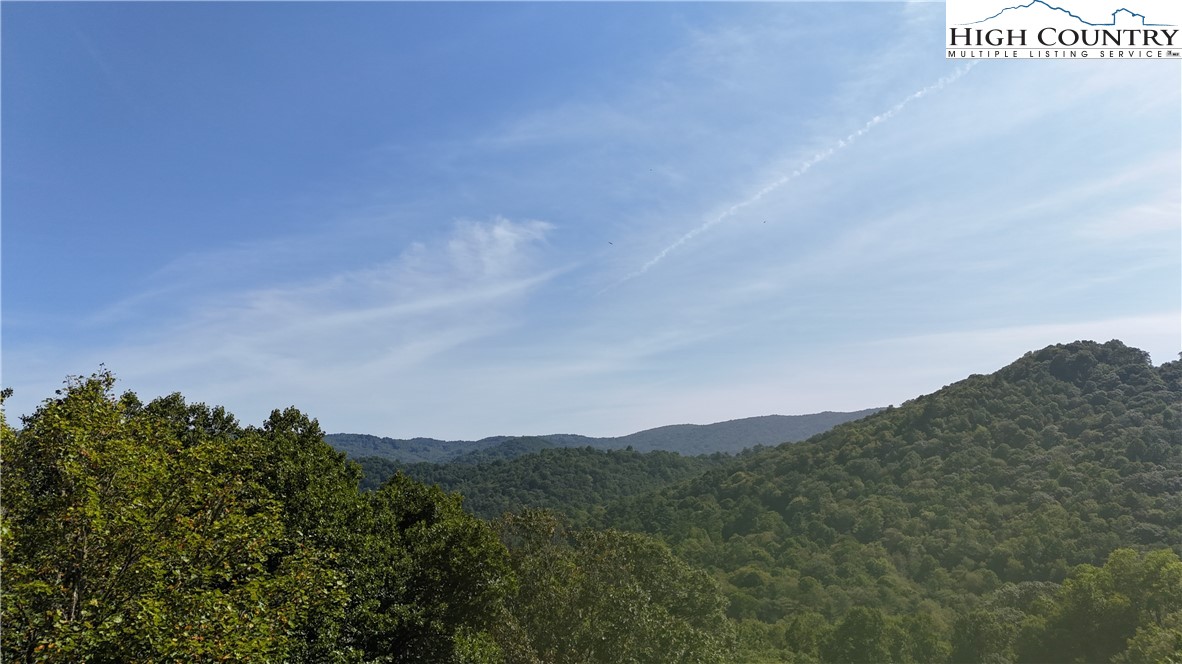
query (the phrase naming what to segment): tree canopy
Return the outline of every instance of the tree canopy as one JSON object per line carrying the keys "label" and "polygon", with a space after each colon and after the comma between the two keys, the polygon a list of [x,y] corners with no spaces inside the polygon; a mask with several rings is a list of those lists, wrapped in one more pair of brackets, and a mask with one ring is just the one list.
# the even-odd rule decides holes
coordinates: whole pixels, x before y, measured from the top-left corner
{"label": "tree canopy", "polygon": [[[373,492],[359,490],[360,469],[324,442],[318,423],[294,408],[274,411],[261,426],[242,426],[222,408],[187,403],[178,393],[143,404],[134,393],[114,394],[115,378],[106,370],[87,378],[73,378],[16,430],[1,419],[3,575],[2,658],[16,662],[156,662],[245,661],[268,662],[554,662],[547,635],[580,633],[577,649],[561,649],[563,661],[720,662],[727,646],[724,601],[711,578],[675,558],[662,543],[644,535],[580,530],[550,549],[506,547],[536,514],[496,526],[464,512],[460,496],[397,473]],[[534,599],[582,597],[582,612],[538,613]],[[539,560],[558,559],[571,574],[539,575]],[[587,633],[586,617],[595,616],[598,632]]]}
{"label": "tree canopy", "polygon": [[[802,442],[730,456],[687,458],[667,453],[557,449],[521,440],[531,454],[396,472],[368,490],[360,488],[361,468],[327,444],[316,420],[293,408],[276,410],[259,426],[243,426],[225,410],[170,395],[144,403],[133,393],[117,394],[109,371],[71,380],[16,429],[0,416],[1,658],[16,662],[451,662],[533,664],[557,662],[1030,663],[1038,662],[1144,664],[1182,660],[1182,360],[1153,367],[1144,353],[1117,343],[1078,342],[1035,351],[990,376],[977,376]],[[475,511],[449,487],[472,494]]]}

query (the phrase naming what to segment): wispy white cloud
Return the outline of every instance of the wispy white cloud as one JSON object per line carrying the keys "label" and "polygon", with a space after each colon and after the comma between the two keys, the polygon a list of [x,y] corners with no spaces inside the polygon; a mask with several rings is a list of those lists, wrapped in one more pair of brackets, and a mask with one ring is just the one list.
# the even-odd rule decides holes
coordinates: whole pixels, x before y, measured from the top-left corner
{"label": "wispy white cloud", "polygon": [[[389,262],[283,284],[187,294],[185,308],[136,331],[133,338],[108,347],[57,358],[60,368],[42,375],[47,380],[106,362],[128,383],[152,395],[179,389],[205,399],[229,399],[255,418],[274,405],[275,395],[305,396],[318,393],[319,380],[344,388],[350,377],[379,371],[406,371],[452,349],[505,331],[519,324],[513,313],[524,297],[563,271],[547,266],[543,248],[553,225],[540,221],[514,221],[499,216],[487,221],[459,221],[447,237],[431,242],[415,243]],[[106,317],[134,316],[134,302]],[[217,258],[189,258],[188,264],[215,264]]]}
{"label": "wispy white cloud", "polygon": [[739,212],[758,203],[767,196],[808,172],[814,166],[853,144],[876,127],[897,115],[910,103],[942,89],[964,75],[975,65],[975,60],[959,68],[954,72],[916,91],[885,111],[874,116],[859,128],[836,141],[822,151],[816,153],[798,165],[794,170],[781,175],[746,198],[729,206],[722,212],[687,232],[657,253],[634,272],[627,275],[615,285],[618,286],[643,275],[670,254],[699,235],[735,216]]}
{"label": "wispy white cloud", "polygon": [[[327,429],[403,436],[470,437],[506,433],[621,434],[655,425],[895,404],[974,372],[991,371],[1034,347],[1079,338],[1121,338],[1170,360],[1172,330],[1178,296],[1176,223],[1179,205],[1178,91],[1159,84],[1174,63],[944,63],[937,43],[944,15],[939,5],[768,4],[671,12],[661,47],[617,70],[620,79],[568,88],[510,116],[471,113],[444,131],[398,134],[365,157],[367,177],[317,198],[317,208],[333,211],[320,228],[170,259],[143,290],[81,325],[77,335],[106,334],[97,350],[64,351],[49,344],[5,356],[6,370],[49,380],[105,362],[145,397],[169,391],[225,405],[249,422],[290,402],[321,418]],[[834,50],[832,36],[850,26],[876,25],[875,41]],[[18,394],[50,394],[45,385]]]}
{"label": "wispy white cloud", "polygon": [[1083,224],[1078,231],[1080,236],[1104,242],[1109,242],[1130,239],[1179,239],[1179,234],[1182,229],[1179,212],[1179,202],[1175,196],[1169,199],[1146,202],[1135,202],[1125,209],[1117,213]]}

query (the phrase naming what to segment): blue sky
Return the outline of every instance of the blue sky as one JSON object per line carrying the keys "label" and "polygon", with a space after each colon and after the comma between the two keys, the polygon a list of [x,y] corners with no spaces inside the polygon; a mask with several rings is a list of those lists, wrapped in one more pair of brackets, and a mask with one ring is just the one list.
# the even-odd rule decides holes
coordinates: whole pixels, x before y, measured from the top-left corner
{"label": "blue sky", "polygon": [[658,425],[894,405],[1054,342],[1119,338],[1166,362],[1182,351],[1182,69],[1177,61],[947,61],[942,53],[944,8],[940,3],[662,3],[3,3],[3,24],[3,385],[15,388],[7,416],[29,413],[67,377],[107,367],[144,398],[179,391],[191,400],[224,405],[246,423],[259,423],[272,408],[294,405],[320,419],[326,431],[451,438],[566,432],[615,436]]}

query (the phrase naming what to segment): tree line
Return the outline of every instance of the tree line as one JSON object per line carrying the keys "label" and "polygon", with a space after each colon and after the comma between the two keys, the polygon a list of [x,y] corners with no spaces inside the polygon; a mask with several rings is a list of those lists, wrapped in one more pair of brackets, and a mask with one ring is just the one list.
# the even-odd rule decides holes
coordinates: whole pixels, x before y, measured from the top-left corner
{"label": "tree line", "polygon": [[16,429],[0,421],[3,658],[8,661],[505,662],[1078,663],[1146,664],[1182,661],[1182,361],[1153,366],[1146,354],[1118,343],[1077,342],[1036,351],[992,375],[971,378],[803,442],[713,458],[545,447],[524,456],[396,472],[363,491],[360,467],[327,445],[316,421],[294,409],[276,411],[260,426],[243,426],[222,408],[188,403],[178,394],[143,403],[134,393],[117,394],[109,372],[72,380]]}
{"label": "tree line", "polygon": [[555,515],[525,512],[490,523],[463,511],[460,496],[397,474],[375,491],[359,490],[360,469],[326,444],[317,422],[295,409],[276,411],[260,426],[243,426],[222,408],[188,403],[177,394],[144,403],[133,393],[114,394],[114,376],[106,372],[74,380],[15,429],[0,420],[3,558],[2,659],[15,662],[607,662],[647,661],[724,662],[734,643],[713,578],[674,557],[665,545],[652,537],[611,530],[568,529]]}

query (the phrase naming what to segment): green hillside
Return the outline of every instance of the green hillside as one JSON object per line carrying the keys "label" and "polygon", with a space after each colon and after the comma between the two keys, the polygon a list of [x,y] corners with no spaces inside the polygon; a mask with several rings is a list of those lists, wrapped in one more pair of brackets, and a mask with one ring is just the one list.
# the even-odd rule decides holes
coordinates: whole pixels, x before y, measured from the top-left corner
{"label": "green hillside", "polygon": [[[1116,548],[1182,550],[1182,362],[1153,366],[1144,352],[1117,343],[1076,342],[1031,353],[993,375],[973,377],[805,442],[766,450],[667,489],[610,505],[602,524],[661,535],[683,559],[712,570],[730,598],[729,616],[745,623],[752,648],[824,658],[823,643],[849,618],[884,625],[923,616],[929,632],[964,654],[969,625],[956,622],[974,611],[987,611],[1005,630],[971,661],[1077,661],[1091,661],[1071,637],[1084,634],[1053,623],[1052,598],[1076,565],[1101,565]],[[1182,580],[1168,581],[1171,611],[1182,609]],[[1157,608],[1158,626],[1182,617]],[[1126,616],[1118,651],[1137,622]]]}
{"label": "green hillside", "polygon": [[545,438],[561,446],[589,446],[601,449],[624,449],[630,447],[638,451],[671,451],[686,455],[712,454],[719,452],[733,454],[757,445],[772,445],[803,440],[843,423],[862,418],[881,410],[877,407],[853,412],[825,412],[795,416],[773,415],[745,418],[703,425],[681,424],[658,427],[619,437],[596,438],[567,434],[551,434]]}
{"label": "green hillside", "polygon": [[542,439],[516,439],[505,444],[510,452],[525,452],[497,458],[502,446],[472,453],[445,464],[426,463],[400,464],[375,456],[357,460],[363,471],[362,489],[375,489],[396,472],[400,471],[417,480],[463,494],[465,509],[482,518],[496,518],[507,512],[516,512],[529,508],[543,508],[561,512],[579,522],[611,501],[655,490],[682,480],[700,475],[708,469],[734,463],[734,457],[723,455],[685,457],[672,452],[657,451],[642,453],[632,450],[598,450],[591,448],[554,448]]}
{"label": "green hillside", "polygon": [[377,457],[405,463],[430,462],[445,462],[464,455],[494,447],[510,439],[507,435],[483,439],[479,441],[447,441],[429,438],[395,439],[366,434],[344,433],[335,433],[325,435],[325,440],[336,449],[347,454],[350,458]]}

